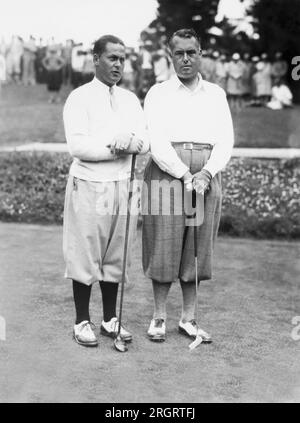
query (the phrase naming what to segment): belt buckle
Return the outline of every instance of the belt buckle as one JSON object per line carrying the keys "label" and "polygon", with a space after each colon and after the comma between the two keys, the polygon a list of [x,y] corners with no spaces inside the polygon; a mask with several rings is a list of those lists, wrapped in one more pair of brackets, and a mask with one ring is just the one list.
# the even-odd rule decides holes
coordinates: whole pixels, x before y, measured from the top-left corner
{"label": "belt buckle", "polygon": [[183,148],[186,150],[193,150],[193,143],[191,142],[185,142],[187,143],[183,143]]}

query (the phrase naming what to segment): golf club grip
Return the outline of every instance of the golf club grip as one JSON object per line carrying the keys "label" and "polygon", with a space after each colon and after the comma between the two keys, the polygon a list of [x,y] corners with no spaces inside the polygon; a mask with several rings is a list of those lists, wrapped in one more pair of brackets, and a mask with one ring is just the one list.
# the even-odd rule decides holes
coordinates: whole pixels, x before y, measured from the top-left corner
{"label": "golf club grip", "polygon": [[136,154],[133,154],[132,157],[131,168],[130,179],[129,190],[128,201],[126,221],[125,236],[124,244],[123,261],[122,275],[121,288],[120,304],[119,317],[119,323],[117,336],[121,335],[120,334],[122,317],[122,310],[124,291],[125,278],[126,268],[127,254],[129,234],[130,221],[131,209],[131,203],[133,192],[133,185],[135,169],[136,159]]}
{"label": "golf club grip", "polygon": [[[133,154],[132,157],[131,168],[130,181],[130,185],[131,185],[134,179],[135,170],[136,158],[136,154]],[[130,190],[129,195],[130,193],[133,190]]]}
{"label": "golf club grip", "polygon": [[192,191],[192,208],[196,209],[197,204],[196,191],[194,188]]}

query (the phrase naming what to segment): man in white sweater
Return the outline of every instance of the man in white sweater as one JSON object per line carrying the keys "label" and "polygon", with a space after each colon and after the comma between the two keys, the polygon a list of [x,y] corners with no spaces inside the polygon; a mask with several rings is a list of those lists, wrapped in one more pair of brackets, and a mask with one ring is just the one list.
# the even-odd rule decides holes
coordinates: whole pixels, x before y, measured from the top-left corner
{"label": "man in white sweater", "polygon": [[[98,346],[98,340],[92,328],[89,312],[89,303],[92,284],[99,281],[101,289],[104,314],[100,333],[114,338],[118,330],[118,323],[116,315],[116,305],[118,288],[121,278],[130,171],[132,154],[142,154],[148,151],[148,143],[145,136],[145,126],[143,112],[138,99],[133,93],[117,86],[123,72],[125,56],[125,46],[121,39],[111,35],[105,35],[95,42],[93,53],[95,68],[95,78],[90,82],[72,91],[66,102],[63,113],[66,137],[69,150],[74,159],[71,167],[66,192],[64,215],[64,227],[63,248],[66,267],[65,277],[73,280],[73,290],[76,313],[76,319],[74,327],[74,337],[77,343],[86,346]],[[131,341],[132,335],[121,327],[121,335],[125,341]],[[132,219],[131,236],[137,219]]]}

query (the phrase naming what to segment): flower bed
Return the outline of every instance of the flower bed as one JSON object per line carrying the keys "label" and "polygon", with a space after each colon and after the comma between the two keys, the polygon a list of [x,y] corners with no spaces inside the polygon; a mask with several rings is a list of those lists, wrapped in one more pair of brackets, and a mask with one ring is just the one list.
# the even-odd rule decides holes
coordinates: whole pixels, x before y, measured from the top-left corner
{"label": "flower bed", "polygon": [[231,235],[263,237],[271,238],[276,237],[300,238],[300,189],[299,185],[300,167],[300,160],[267,160],[242,158],[244,159],[232,159],[229,165],[223,173],[223,211],[220,231]]}
{"label": "flower bed", "polygon": [[33,223],[61,223],[62,221],[65,189],[67,177],[71,160],[68,154],[32,153],[10,153],[0,154],[0,220],[5,221],[9,221]]}
{"label": "flower bed", "polygon": [[[223,210],[220,228],[220,233],[238,236],[251,236],[259,238],[300,238],[300,191],[299,187],[300,161],[295,159],[286,161],[281,160],[243,159],[233,158],[223,173]],[[28,152],[24,153],[0,153],[0,220],[5,221],[36,223],[62,223],[65,187],[71,159],[68,154]],[[141,177],[146,161],[146,157],[139,157],[136,173]]]}

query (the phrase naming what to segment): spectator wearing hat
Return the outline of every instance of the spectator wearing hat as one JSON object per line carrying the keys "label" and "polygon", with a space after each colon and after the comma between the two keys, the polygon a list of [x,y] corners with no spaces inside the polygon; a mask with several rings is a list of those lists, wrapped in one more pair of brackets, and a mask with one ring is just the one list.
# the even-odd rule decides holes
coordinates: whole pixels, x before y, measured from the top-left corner
{"label": "spectator wearing hat", "polygon": [[148,39],[143,46],[141,46],[139,58],[138,62],[139,66],[139,75],[138,94],[140,99],[143,100],[150,87],[154,84],[155,80],[153,64],[153,60],[151,52],[152,46],[152,42]]}
{"label": "spectator wearing hat", "polygon": [[62,83],[62,69],[65,63],[63,58],[60,55],[58,49],[54,46],[50,46],[47,53],[46,57],[42,61],[42,63],[45,68],[47,72],[47,88],[50,94],[48,102],[51,103],[60,102],[59,93]]}
{"label": "spectator wearing hat", "polygon": [[62,57],[64,58],[65,64],[64,68],[63,69],[63,81],[66,85],[71,83],[72,71],[72,55],[73,45],[74,43],[72,39],[67,39],[62,51]]}
{"label": "spectator wearing hat", "polygon": [[199,67],[200,65],[199,71],[201,74],[204,80],[206,80],[206,64],[208,57],[207,50],[203,49],[202,52],[201,61]]}
{"label": "spectator wearing hat", "polygon": [[241,100],[242,92],[243,94],[242,87],[243,65],[240,59],[240,53],[234,53],[231,60],[228,65],[228,71],[227,90],[229,103],[231,108],[236,111],[240,111],[242,106]]}
{"label": "spectator wearing hat", "polygon": [[124,88],[134,92],[135,90],[135,72],[134,65],[132,61],[132,52],[130,48],[126,48],[125,52],[125,56],[124,69],[122,78],[121,83],[120,85]]}
{"label": "spectator wearing hat", "polygon": [[166,55],[165,51],[163,49],[159,49],[153,56],[153,63],[155,78],[155,82],[158,83],[163,82],[169,79],[170,74],[169,69],[169,62]]}
{"label": "spectator wearing hat", "polygon": [[248,53],[244,53],[243,58],[243,60],[241,60],[243,73],[242,72],[241,84],[242,96],[242,100],[244,105],[248,104],[251,98],[251,83],[253,71],[253,65],[250,59],[250,54]]}
{"label": "spectator wearing hat", "polygon": [[11,40],[8,50],[6,60],[7,70],[7,74],[10,80],[20,84],[21,81],[21,63],[24,49],[23,48],[23,42],[22,38],[14,35]]}
{"label": "spectator wearing hat", "polygon": [[83,43],[79,43],[75,45],[74,44],[72,51],[72,55],[71,59],[72,69],[71,83],[74,89],[75,88],[76,88],[83,84],[82,76],[83,64],[84,64],[85,56],[83,49]]}
{"label": "spectator wearing hat", "polygon": [[45,68],[42,63],[42,61],[46,55],[47,53],[47,47],[44,43],[42,38],[39,38],[39,43],[37,47],[35,65],[36,82],[38,83],[42,83],[43,84],[47,82],[47,72]]}
{"label": "spectator wearing hat", "polygon": [[270,101],[272,88],[272,76],[271,72],[272,68],[271,64],[268,60],[268,57],[266,53],[261,54],[261,60],[257,63],[256,68],[256,73],[252,76],[255,82],[256,90],[256,96],[260,105],[266,105],[267,102]]}
{"label": "spectator wearing hat", "polygon": [[227,90],[227,86],[228,66],[226,62],[226,55],[224,54],[220,55],[218,54],[220,53],[216,52],[218,56],[216,57],[215,74],[215,83],[225,90],[226,91]]}
{"label": "spectator wearing hat", "polygon": [[84,57],[84,60],[82,70],[82,83],[84,84],[90,82],[94,78],[95,72],[95,68],[93,58],[92,50],[90,48],[86,53]]}
{"label": "spectator wearing hat", "polygon": [[253,56],[251,60],[252,65],[251,72],[251,100],[249,105],[252,106],[260,106],[260,101],[257,96],[256,79],[255,75],[257,71],[257,65],[259,62],[259,57],[257,56]]}
{"label": "spectator wearing hat", "polygon": [[35,76],[35,63],[37,48],[35,42],[35,38],[32,36],[30,36],[30,39],[26,42],[24,44],[23,60],[23,64],[22,81],[25,86],[31,85],[35,85],[36,81]]}
{"label": "spectator wearing hat", "polygon": [[283,81],[286,76],[288,71],[288,66],[287,62],[283,59],[282,54],[281,52],[277,52],[275,55],[275,59],[272,65],[271,73],[272,75],[272,80],[273,86],[275,82],[278,83],[278,78],[283,79]]}
{"label": "spectator wearing hat", "polygon": [[213,53],[211,49],[210,49],[205,52],[200,64],[200,72],[203,77],[203,79],[209,82],[214,82],[215,78],[215,73],[216,61],[214,57],[213,59]]}

